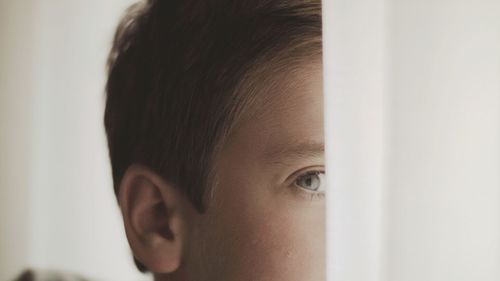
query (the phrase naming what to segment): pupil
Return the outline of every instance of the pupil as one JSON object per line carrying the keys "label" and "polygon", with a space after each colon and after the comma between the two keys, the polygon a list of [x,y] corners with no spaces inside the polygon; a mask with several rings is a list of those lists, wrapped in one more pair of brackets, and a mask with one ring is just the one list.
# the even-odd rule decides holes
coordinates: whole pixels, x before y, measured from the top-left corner
{"label": "pupil", "polygon": [[306,180],[306,185],[310,186],[312,182],[312,178],[310,175]]}

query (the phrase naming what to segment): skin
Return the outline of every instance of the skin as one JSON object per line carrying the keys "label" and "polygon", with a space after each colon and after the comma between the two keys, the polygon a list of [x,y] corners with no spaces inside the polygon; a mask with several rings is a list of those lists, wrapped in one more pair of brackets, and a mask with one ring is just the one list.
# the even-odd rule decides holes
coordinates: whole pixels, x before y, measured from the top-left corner
{"label": "skin", "polygon": [[257,114],[241,123],[220,152],[216,165],[217,183],[209,201],[209,207],[205,213],[200,214],[168,184],[143,167],[135,166],[128,170],[120,194],[120,205],[124,214],[126,232],[135,255],[154,272],[155,280],[237,281],[281,281],[325,281],[325,222],[324,177],[322,173],[308,177],[321,183],[318,191],[312,191],[302,186],[306,172],[317,171],[324,172],[322,75],[320,63],[311,63],[296,71],[284,74],[268,91],[266,103],[260,103]]}

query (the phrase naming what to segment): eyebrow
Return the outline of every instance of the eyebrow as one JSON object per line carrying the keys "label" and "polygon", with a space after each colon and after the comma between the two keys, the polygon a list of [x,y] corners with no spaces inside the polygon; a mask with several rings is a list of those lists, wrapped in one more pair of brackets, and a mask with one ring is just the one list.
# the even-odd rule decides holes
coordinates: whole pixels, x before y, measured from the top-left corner
{"label": "eyebrow", "polygon": [[324,142],[302,142],[300,143],[295,143],[291,144],[289,143],[277,146],[270,149],[265,152],[264,157],[265,161],[271,163],[281,163],[293,159],[302,159],[315,158],[324,156]]}

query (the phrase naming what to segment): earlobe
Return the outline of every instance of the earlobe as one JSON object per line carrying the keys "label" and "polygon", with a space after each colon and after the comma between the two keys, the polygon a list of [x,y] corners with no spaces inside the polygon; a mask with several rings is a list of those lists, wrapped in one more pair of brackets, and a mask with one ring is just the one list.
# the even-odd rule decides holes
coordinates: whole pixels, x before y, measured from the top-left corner
{"label": "earlobe", "polygon": [[123,218],[128,241],[136,258],[140,261],[151,271],[157,273],[168,273],[175,272],[180,265],[186,234],[186,223],[191,220],[185,217],[187,213],[182,210],[185,206],[185,199],[174,187],[166,182],[159,176],[146,167],[139,165],[131,165],[124,174],[120,187],[118,199]]}

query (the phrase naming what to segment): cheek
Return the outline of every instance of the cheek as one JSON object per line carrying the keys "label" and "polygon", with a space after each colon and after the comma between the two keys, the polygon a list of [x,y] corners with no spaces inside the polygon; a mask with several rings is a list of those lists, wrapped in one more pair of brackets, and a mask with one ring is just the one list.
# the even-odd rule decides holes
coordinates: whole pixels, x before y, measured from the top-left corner
{"label": "cheek", "polygon": [[[254,189],[241,189],[235,194],[227,193],[227,197],[218,204],[217,208],[212,214],[211,232],[213,232],[212,245],[207,245],[212,255],[218,257],[221,269],[217,275],[218,280],[267,280],[280,281],[308,280],[315,281],[324,280],[325,245],[324,226],[324,208],[320,206],[312,206],[285,198],[279,195],[275,195]],[[219,243],[213,243],[215,239]]]}

